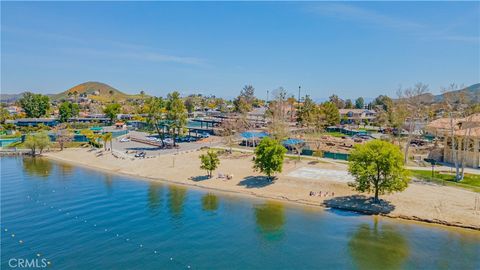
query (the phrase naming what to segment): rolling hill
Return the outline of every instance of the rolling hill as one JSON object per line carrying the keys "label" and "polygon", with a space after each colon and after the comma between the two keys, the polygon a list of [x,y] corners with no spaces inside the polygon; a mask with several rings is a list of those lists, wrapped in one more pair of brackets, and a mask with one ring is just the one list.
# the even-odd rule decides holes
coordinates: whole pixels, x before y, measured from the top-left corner
{"label": "rolling hill", "polygon": [[86,82],[75,86],[61,93],[52,96],[52,100],[60,100],[75,96],[75,95],[80,96],[85,95],[89,98],[95,100],[103,102],[108,102],[113,100],[117,101],[123,101],[129,99],[141,99],[147,96],[142,97],[141,95],[130,95],[122,92],[114,88],[107,84],[99,82]]}
{"label": "rolling hill", "polygon": [[[449,92],[449,94],[453,94],[455,96],[464,96],[467,101],[471,103],[480,103],[480,83],[479,83],[472,85],[463,89]],[[436,102],[441,102],[445,99],[445,94],[439,94],[441,95],[437,95],[433,96],[433,101]]]}

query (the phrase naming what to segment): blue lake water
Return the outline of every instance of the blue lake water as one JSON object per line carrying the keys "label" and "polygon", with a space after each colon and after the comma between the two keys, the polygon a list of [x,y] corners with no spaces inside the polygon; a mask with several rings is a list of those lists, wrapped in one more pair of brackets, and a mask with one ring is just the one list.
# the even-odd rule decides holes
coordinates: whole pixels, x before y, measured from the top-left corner
{"label": "blue lake water", "polygon": [[51,269],[419,269],[480,269],[480,232],[334,211],[215,193],[178,186],[148,182],[53,162],[39,158],[1,158],[1,269],[9,269],[8,263],[13,258],[46,259]]}

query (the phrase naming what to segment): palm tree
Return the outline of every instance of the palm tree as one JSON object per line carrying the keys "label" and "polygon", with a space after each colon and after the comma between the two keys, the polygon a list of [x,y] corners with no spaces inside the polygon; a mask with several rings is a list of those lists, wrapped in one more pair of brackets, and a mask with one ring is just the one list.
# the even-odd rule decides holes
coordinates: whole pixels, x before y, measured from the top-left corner
{"label": "palm tree", "polygon": [[106,152],[106,146],[107,142],[110,142],[110,152],[112,148],[112,137],[113,137],[111,132],[107,132],[109,133],[104,133],[102,137],[103,143],[104,141],[104,148]]}
{"label": "palm tree", "polygon": [[73,94],[75,98],[75,102],[78,102],[78,97],[77,99],[78,95],[78,91],[75,90],[73,93]]}
{"label": "palm tree", "polygon": [[[287,102],[290,106],[290,121],[293,121],[294,111],[294,105],[296,101],[295,97],[293,96],[292,96],[287,99]],[[299,102],[301,101],[298,101],[298,105],[300,104]]]}

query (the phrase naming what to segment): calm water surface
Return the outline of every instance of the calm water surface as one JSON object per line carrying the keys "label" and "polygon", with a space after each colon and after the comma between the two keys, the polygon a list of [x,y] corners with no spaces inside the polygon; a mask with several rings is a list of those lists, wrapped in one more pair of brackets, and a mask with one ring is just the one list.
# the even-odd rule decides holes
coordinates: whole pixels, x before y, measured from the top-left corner
{"label": "calm water surface", "polygon": [[152,183],[52,162],[44,159],[16,158],[1,158],[1,269],[8,269],[9,258],[47,258],[52,269],[321,269],[480,269],[480,232],[456,229],[361,215],[288,205],[270,201],[249,199],[200,191],[172,185]]}

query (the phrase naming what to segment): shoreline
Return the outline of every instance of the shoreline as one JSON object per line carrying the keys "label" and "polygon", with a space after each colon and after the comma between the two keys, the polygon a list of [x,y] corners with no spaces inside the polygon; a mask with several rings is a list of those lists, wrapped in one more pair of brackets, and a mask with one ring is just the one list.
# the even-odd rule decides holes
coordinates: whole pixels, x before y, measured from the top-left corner
{"label": "shoreline", "polygon": [[[480,224],[475,224],[450,220],[422,216],[415,213],[397,213],[394,211],[386,213],[382,213],[371,209],[354,207],[344,204],[331,205],[320,199],[322,201],[312,201],[311,198],[304,198],[278,193],[264,192],[260,189],[256,189],[257,193],[247,188],[230,187],[225,185],[218,185],[212,184],[213,178],[206,181],[184,180],[178,180],[185,177],[177,176],[169,177],[167,173],[160,175],[151,176],[145,173],[139,173],[138,170],[142,170],[141,166],[135,166],[136,170],[126,170],[122,168],[107,168],[105,162],[82,162],[80,158],[73,158],[60,154],[65,152],[65,150],[61,152],[52,152],[46,153],[42,156],[52,160],[86,168],[113,174],[135,178],[141,178],[147,181],[159,182],[183,186],[203,190],[218,192],[235,196],[243,196],[251,198],[274,200],[276,201],[289,203],[301,206],[317,207],[325,210],[334,209],[353,212],[366,215],[377,215],[394,219],[399,219],[429,224],[480,231]],[[145,160],[121,160],[122,162],[139,163],[145,162]],[[75,150],[84,154],[93,154],[83,149]],[[175,155],[164,155],[163,159],[171,158],[175,159]],[[96,159],[108,158],[113,157],[107,153],[108,155]],[[174,168],[175,175],[181,175],[181,173]],[[305,184],[310,189],[308,180]],[[477,213],[475,218],[480,219]],[[286,178],[283,174],[281,178]],[[158,159],[154,157],[152,160]],[[272,184],[269,186],[276,186]]]}

